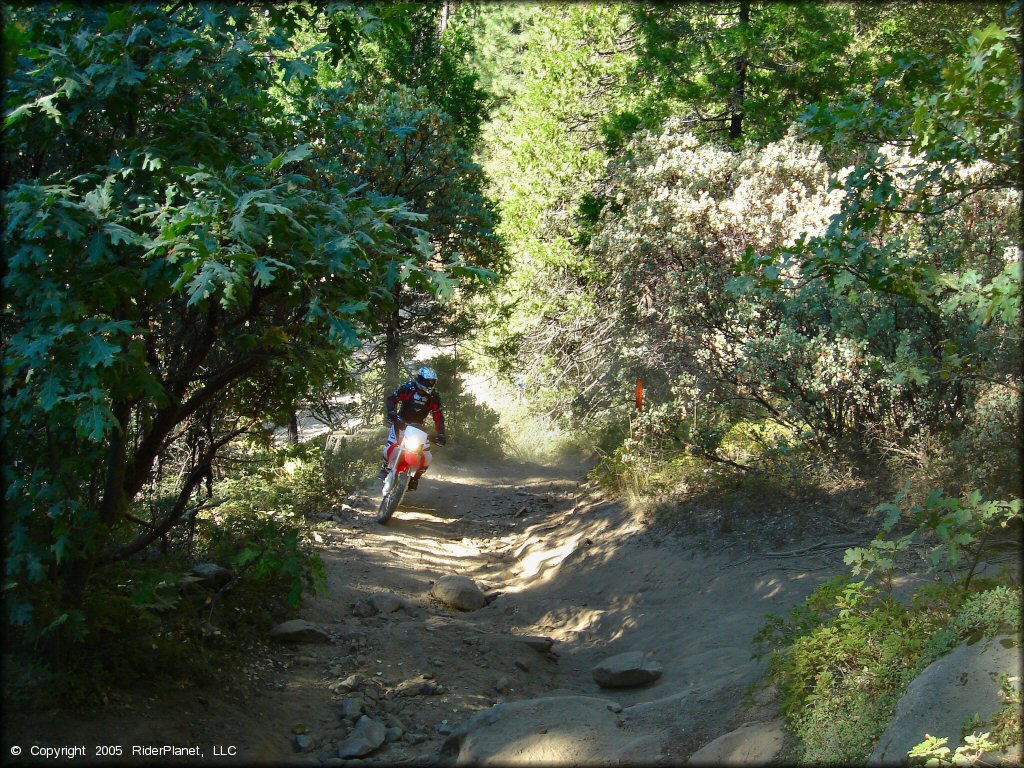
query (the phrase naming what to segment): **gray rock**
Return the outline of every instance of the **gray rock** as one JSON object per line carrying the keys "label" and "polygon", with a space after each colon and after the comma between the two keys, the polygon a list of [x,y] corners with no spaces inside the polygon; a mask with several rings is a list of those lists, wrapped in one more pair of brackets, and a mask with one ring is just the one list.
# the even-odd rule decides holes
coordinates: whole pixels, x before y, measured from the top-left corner
{"label": "gray rock", "polygon": [[1001,675],[1020,676],[1022,665],[1018,640],[1007,634],[988,641],[961,645],[945,656],[932,663],[910,684],[898,703],[895,715],[868,760],[868,766],[906,762],[908,752],[925,739],[925,734],[937,737],[948,737],[947,747],[952,751],[962,744],[961,723],[977,714],[987,722],[1002,706],[999,692]]}
{"label": "gray rock", "polygon": [[340,705],[340,714],[343,719],[354,721],[358,719],[363,713],[363,705],[361,700],[351,697],[346,697],[341,700]]}
{"label": "gray rock", "polygon": [[278,642],[301,643],[322,643],[326,644],[331,642],[330,638],[325,632],[315,625],[302,619],[296,619],[280,623],[270,631],[270,638]]}
{"label": "gray rock", "polygon": [[409,608],[410,604],[400,597],[390,592],[382,591],[366,596],[355,603],[352,608],[353,615],[364,618],[385,614],[389,614],[399,610]]}
{"label": "gray rock", "polygon": [[314,737],[304,734],[294,736],[294,747],[297,752],[309,752],[314,748],[315,744]]}
{"label": "gray rock", "polygon": [[369,717],[364,715],[356,724],[354,729],[347,739],[338,746],[337,756],[343,758],[354,758],[369,754],[377,749],[386,741],[386,729],[383,724]]}
{"label": "gray rock", "polygon": [[486,605],[486,600],[483,593],[472,579],[458,575],[448,575],[440,578],[435,582],[431,590],[431,594],[445,604],[456,609],[470,611],[479,609]]}
{"label": "gray rock", "polygon": [[420,744],[428,740],[428,735],[421,732],[412,732],[403,734],[402,740],[406,743],[412,745]]}
{"label": "gray rock", "polygon": [[658,679],[662,673],[662,666],[653,660],[645,659],[643,653],[639,651],[631,651],[613,656],[596,665],[592,670],[592,677],[598,685],[604,688],[618,688],[642,685]]}
{"label": "gray rock", "polygon": [[454,728],[450,725],[446,723],[439,723],[435,729],[437,733],[443,736],[449,736],[454,732]]}
{"label": "gray rock", "polygon": [[365,679],[363,675],[355,673],[350,675],[333,686],[332,690],[337,693],[347,693],[358,689],[363,684]]}
{"label": "gray rock", "polygon": [[691,755],[688,764],[697,765],[764,765],[770,763],[782,748],[784,740],[784,721],[780,719],[769,722],[751,722],[745,723],[735,730],[720,736]]}
{"label": "gray rock", "polygon": [[395,726],[386,728],[385,738],[386,742],[391,743],[400,740],[403,735],[403,729]]}

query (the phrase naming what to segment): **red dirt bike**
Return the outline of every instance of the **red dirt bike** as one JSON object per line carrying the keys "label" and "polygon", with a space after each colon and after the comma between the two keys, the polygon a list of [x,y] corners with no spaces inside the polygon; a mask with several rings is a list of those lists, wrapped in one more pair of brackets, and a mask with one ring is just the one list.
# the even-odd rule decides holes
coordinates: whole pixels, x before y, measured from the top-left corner
{"label": "red dirt bike", "polygon": [[388,460],[389,471],[383,482],[383,493],[376,520],[382,524],[386,523],[402,501],[408,488],[410,479],[418,472],[424,461],[424,452],[430,449],[431,445],[427,433],[409,423],[405,429],[401,441],[392,448]]}

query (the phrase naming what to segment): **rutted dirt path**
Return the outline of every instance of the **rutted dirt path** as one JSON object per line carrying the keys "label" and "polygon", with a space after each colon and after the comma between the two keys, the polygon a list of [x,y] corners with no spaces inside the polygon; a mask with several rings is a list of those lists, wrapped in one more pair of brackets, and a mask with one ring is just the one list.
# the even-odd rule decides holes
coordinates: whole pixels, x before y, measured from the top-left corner
{"label": "rutted dirt path", "polygon": [[[376,496],[356,496],[319,529],[330,592],[306,603],[297,615],[324,628],[333,643],[272,646],[272,664],[254,665],[236,691],[223,693],[164,692],[160,697],[123,704],[89,721],[36,723],[38,744],[95,743],[201,745],[209,762],[215,745],[236,747],[236,753],[219,759],[235,763],[296,761],[312,764],[342,764],[334,755],[353,727],[341,715],[357,708],[392,728],[390,741],[361,760],[365,763],[434,763],[443,759],[495,757],[502,762],[683,762],[699,747],[744,722],[774,717],[771,704],[744,701],[743,693],[764,668],[751,658],[752,639],[767,612],[783,613],[843,566],[836,551],[821,560],[815,550],[783,560],[763,556],[764,541],[711,554],[687,540],[647,526],[620,501],[607,500],[585,482],[585,465],[553,467],[512,463],[455,465],[439,455],[431,472],[385,527],[375,522]],[[607,656],[638,649],[663,666],[659,680],[639,688],[604,691],[594,683],[589,670]],[[484,588],[490,603],[473,612],[456,612],[429,596],[432,581],[451,573],[470,576]],[[502,702],[516,714],[461,739],[459,728],[474,715]],[[377,614],[367,598],[382,591],[398,597]],[[833,541],[850,541],[851,532],[832,529]],[[804,543],[821,542],[821,532],[806,531]],[[296,752],[296,735],[304,736],[306,752]],[[522,636],[551,638],[551,648]]]}

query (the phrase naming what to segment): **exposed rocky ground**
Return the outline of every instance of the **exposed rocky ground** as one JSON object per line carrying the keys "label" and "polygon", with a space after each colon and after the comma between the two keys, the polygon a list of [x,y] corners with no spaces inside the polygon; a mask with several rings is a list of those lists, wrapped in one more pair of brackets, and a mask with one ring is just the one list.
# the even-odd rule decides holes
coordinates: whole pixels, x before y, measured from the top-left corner
{"label": "exposed rocky ground", "polygon": [[326,513],[319,532],[330,592],[307,603],[239,672],[237,689],[220,693],[175,690],[115,703],[93,719],[34,721],[37,744],[89,743],[200,745],[207,761],[343,765],[458,762],[680,763],[697,754],[697,760],[760,759],[777,751],[783,737],[770,691],[745,695],[764,667],[752,658],[752,639],[766,612],[786,612],[826,577],[843,571],[841,545],[867,541],[874,531],[820,521],[813,506],[798,521],[779,522],[784,551],[765,551],[769,542],[754,529],[710,541],[655,524],[585,484],[585,466],[552,467],[518,464],[452,466],[441,460],[385,527],[376,523],[373,489]]}

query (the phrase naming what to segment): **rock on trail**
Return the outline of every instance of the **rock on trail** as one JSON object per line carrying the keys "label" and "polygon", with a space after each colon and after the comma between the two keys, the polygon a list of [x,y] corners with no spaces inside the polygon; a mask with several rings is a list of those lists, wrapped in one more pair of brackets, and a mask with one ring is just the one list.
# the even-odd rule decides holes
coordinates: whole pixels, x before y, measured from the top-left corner
{"label": "rock on trail", "polygon": [[439,600],[447,605],[460,610],[467,611],[478,610],[488,603],[483,592],[475,582],[467,577],[458,575],[447,575],[438,579],[434,584],[430,593]]}
{"label": "rock on trail", "polygon": [[374,751],[386,742],[387,734],[387,727],[372,718],[364,715],[358,720],[352,733],[347,739],[338,746],[337,756],[341,758],[361,757]]}
{"label": "rock on trail", "polygon": [[602,688],[623,688],[643,685],[658,679],[662,675],[663,667],[655,661],[646,659],[642,651],[634,651],[619,654],[604,660],[592,669],[592,676],[595,682]]}
{"label": "rock on trail", "polygon": [[322,629],[308,621],[301,619],[294,619],[277,625],[270,631],[270,638],[275,641],[287,643],[322,643],[329,644],[332,640]]}
{"label": "rock on trail", "polygon": [[441,755],[462,764],[490,764],[595,765],[632,764],[648,762],[656,755],[654,740],[648,735],[633,735],[623,729],[620,717],[611,711],[606,699],[583,696],[552,696],[500,704],[475,715],[453,732],[443,745]]}
{"label": "rock on trail", "polygon": [[783,719],[778,719],[770,722],[751,722],[745,723],[737,729],[717,738],[693,754],[687,764],[699,766],[740,765],[766,765],[777,756],[783,745],[785,736]]}

